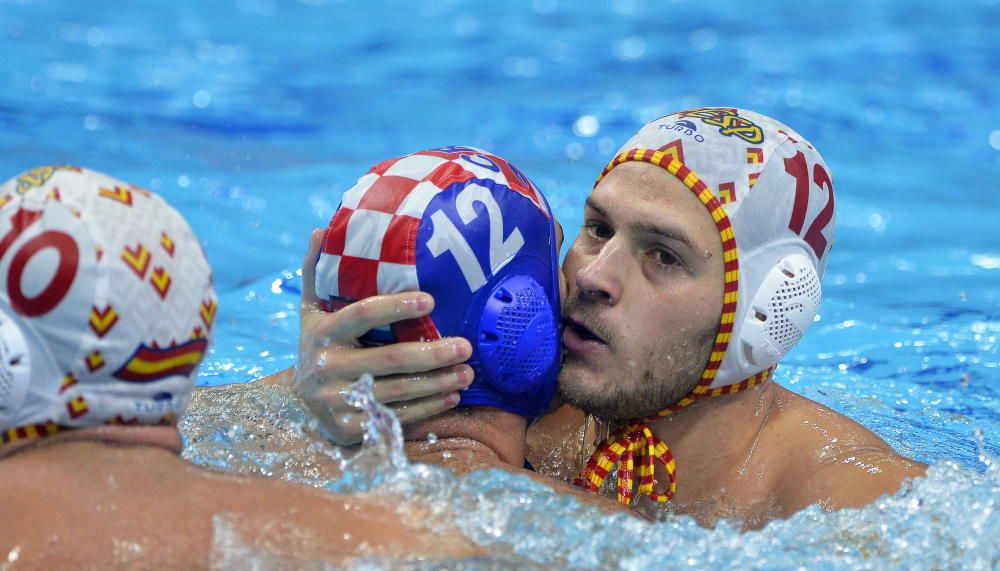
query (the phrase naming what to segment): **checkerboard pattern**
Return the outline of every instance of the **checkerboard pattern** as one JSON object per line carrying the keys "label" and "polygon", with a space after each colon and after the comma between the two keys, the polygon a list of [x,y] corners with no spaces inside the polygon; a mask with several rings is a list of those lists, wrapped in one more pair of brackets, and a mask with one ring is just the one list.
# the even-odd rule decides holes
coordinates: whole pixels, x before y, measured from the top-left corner
{"label": "checkerboard pattern", "polygon": [[[325,234],[321,253],[316,265],[315,292],[325,310],[335,311],[355,301],[377,295],[419,290],[416,267],[417,233],[428,205],[435,196],[451,185],[477,179],[489,179],[529,198],[549,217],[547,206],[535,187],[522,173],[502,159],[478,149],[466,147],[449,147],[424,151],[382,162],[376,165],[346,193]],[[392,329],[375,330],[368,337],[376,343],[437,339],[440,335],[430,318],[396,323]]]}

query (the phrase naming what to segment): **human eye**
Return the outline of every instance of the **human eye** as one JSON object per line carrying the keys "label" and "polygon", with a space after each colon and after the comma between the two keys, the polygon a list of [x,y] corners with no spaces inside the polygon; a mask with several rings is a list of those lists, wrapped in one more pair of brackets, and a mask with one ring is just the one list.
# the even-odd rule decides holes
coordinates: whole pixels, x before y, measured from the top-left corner
{"label": "human eye", "polygon": [[670,269],[678,267],[685,267],[680,258],[670,250],[662,247],[652,249],[647,252],[647,256],[658,269]]}
{"label": "human eye", "polygon": [[597,220],[589,220],[584,225],[584,229],[591,238],[598,240],[609,240],[614,234],[613,230],[606,224]]}

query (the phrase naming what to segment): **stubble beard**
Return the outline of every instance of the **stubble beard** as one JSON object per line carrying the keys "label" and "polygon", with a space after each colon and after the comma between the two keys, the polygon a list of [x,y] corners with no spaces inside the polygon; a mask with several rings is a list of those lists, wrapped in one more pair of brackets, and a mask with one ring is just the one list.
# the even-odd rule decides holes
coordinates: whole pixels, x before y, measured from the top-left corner
{"label": "stubble beard", "polygon": [[[594,327],[596,333],[609,342],[608,347],[614,355],[631,354],[638,357],[614,360],[621,361],[617,370],[591,371],[584,359],[568,353],[558,380],[558,394],[562,400],[604,420],[615,422],[639,420],[663,410],[676,403],[691,392],[700,380],[712,348],[716,331],[713,327],[676,339],[655,343],[639,351],[626,352],[619,344],[620,338],[609,334],[608,327],[578,302],[571,304],[574,311]],[[601,375],[605,378],[594,378]]]}

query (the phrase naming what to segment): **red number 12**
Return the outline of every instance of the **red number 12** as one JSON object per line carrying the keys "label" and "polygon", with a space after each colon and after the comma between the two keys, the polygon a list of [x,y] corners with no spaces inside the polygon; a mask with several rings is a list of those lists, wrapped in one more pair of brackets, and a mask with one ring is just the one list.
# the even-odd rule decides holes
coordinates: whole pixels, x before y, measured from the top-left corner
{"label": "red number 12", "polygon": [[[803,239],[814,251],[818,259],[822,258],[827,245],[827,239],[823,236],[822,232],[831,221],[834,213],[834,196],[831,178],[828,173],[818,162],[813,169],[812,182],[827,192],[828,202],[806,231]],[[804,155],[800,150],[794,157],[784,159],[786,172],[794,177],[796,181],[796,187],[791,219],[788,226],[791,231],[801,235],[808,207],[810,179],[808,173],[808,166]]]}

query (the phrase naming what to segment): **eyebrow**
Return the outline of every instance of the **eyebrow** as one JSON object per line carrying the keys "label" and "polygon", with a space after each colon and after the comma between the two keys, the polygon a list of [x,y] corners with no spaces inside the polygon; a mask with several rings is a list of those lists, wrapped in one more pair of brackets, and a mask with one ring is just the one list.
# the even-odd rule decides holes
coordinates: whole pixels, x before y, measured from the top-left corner
{"label": "eyebrow", "polygon": [[[678,241],[684,244],[690,248],[694,249],[694,242],[687,232],[679,228],[673,227],[667,227],[645,222],[635,222],[628,225],[628,228],[634,232],[659,235],[668,239]],[[605,209],[600,206],[590,196],[585,201],[585,206],[595,211],[602,217],[612,219]]]}

